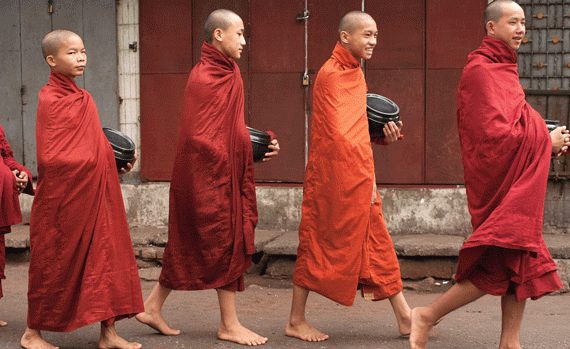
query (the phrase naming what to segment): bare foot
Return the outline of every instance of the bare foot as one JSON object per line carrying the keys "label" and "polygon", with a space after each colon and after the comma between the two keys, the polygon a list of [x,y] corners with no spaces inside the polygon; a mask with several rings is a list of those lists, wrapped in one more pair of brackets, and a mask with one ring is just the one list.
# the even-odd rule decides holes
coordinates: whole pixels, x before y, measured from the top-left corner
{"label": "bare foot", "polygon": [[427,308],[413,308],[411,315],[411,332],[409,341],[412,349],[425,349],[427,345],[430,330],[433,326],[430,320],[426,315]]}
{"label": "bare foot", "polygon": [[138,321],[149,326],[150,327],[156,330],[164,335],[179,335],[181,330],[175,330],[169,327],[163,318],[160,313],[144,312],[145,313],[140,313],[135,316]]}
{"label": "bare foot", "polygon": [[117,336],[113,338],[102,337],[98,342],[98,348],[101,349],[139,349],[143,346],[140,343],[129,342],[122,338]]}
{"label": "bare foot", "polygon": [[22,338],[20,343],[23,348],[28,349],[59,349],[59,347],[55,347],[48,343],[42,339],[40,331],[34,330],[27,328]]}
{"label": "bare foot", "polygon": [[218,332],[218,338],[222,340],[231,341],[240,344],[252,346],[261,345],[265,344],[269,338],[262,337],[239,324],[236,325],[228,328],[221,326]]}
{"label": "bare foot", "polygon": [[295,337],[305,341],[316,342],[325,340],[329,338],[329,336],[319,331],[310,325],[305,321],[292,325],[291,322],[288,323],[286,329],[286,335],[291,337]]}
{"label": "bare foot", "polygon": [[7,323],[3,321],[0,320],[0,327],[4,327],[7,326]]}

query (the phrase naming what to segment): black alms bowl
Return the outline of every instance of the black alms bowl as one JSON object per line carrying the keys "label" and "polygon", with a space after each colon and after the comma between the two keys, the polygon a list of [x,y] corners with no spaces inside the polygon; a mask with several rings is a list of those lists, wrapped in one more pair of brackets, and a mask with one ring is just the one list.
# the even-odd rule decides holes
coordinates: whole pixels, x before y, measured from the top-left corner
{"label": "black alms bowl", "polygon": [[383,96],[369,93],[367,96],[367,114],[369,126],[370,138],[385,137],[383,130],[384,126],[391,121],[395,123],[400,122],[399,109],[396,103]]}
{"label": "black alms bowl", "polygon": [[546,127],[547,125],[548,132],[551,132],[561,125],[559,120],[553,120],[545,119]]}
{"label": "black alms bowl", "polygon": [[270,152],[269,146],[271,142],[271,136],[267,133],[247,126],[249,132],[253,150],[253,156],[254,162],[261,162],[265,156],[265,153]]}
{"label": "black alms bowl", "polygon": [[134,161],[135,149],[135,145],[133,141],[127,136],[119,131],[111,128],[105,128],[104,126],[103,131],[113,149],[115,157],[117,169],[120,173],[121,168],[127,168],[127,164]]}

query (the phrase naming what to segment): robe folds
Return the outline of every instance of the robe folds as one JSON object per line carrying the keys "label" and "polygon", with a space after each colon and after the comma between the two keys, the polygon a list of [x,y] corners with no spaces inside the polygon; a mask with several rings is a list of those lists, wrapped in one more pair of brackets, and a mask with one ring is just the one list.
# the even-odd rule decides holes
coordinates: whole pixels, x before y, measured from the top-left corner
{"label": "robe folds", "polygon": [[557,289],[542,289],[528,285],[540,285],[540,278],[556,279],[542,282],[546,285],[558,284],[562,286],[556,272],[556,266],[549,253],[542,236],[543,214],[546,187],[552,148],[551,139],[543,119],[525,100],[525,94],[519,82],[516,52],[502,41],[486,36],[479,48],[470,54],[460,81],[457,103],[457,120],[463,159],[465,184],[473,232],[460,251],[458,269],[456,276],[457,281],[468,279],[483,257],[487,247],[492,246],[507,250],[504,254],[514,292],[519,300],[530,297],[534,299]]}
{"label": "robe folds", "polygon": [[332,56],[319,71],[314,88],[313,117],[311,132],[311,145],[305,176],[302,215],[299,231],[299,244],[293,281],[295,285],[322,295],[344,305],[353,305],[357,288],[361,288],[365,298],[379,300],[395,295],[403,289],[397,257],[383,219],[380,197],[371,208],[374,179],[374,165],[366,112],[366,97],[367,87],[360,64],[341,44],[337,43]]}
{"label": "robe folds", "polygon": [[257,223],[257,215],[252,148],[249,133],[244,122],[244,99],[243,84],[237,64],[209,43],[204,42],[201,53],[201,61],[191,71],[185,91],[181,127],[170,187],[169,226],[169,235],[163,258],[163,266],[159,281],[162,286],[178,290],[200,290],[225,287],[239,280],[239,287],[228,289],[243,291],[243,275],[251,264],[251,256],[254,252],[254,229]]}
{"label": "robe folds", "polygon": [[60,73],[52,71],[47,85],[40,90],[36,126],[38,181],[35,199],[32,206],[30,229],[31,259],[29,273],[28,312],[28,327],[32,329],[62,332],[67,332],[96,322],[129,317],[144,311],[139,277],[125,212],[113,151],[102,130],[95,102],[88,92],[77,87],[74,81]]}
{"label": "robe folds", "polygon": [[4,234],[9,233],[11,226],[22,222],[22,217],[20,209],[19,195],[17,189],[15,176],[12,170],[16,170],[28,173],[28,184],[23,192],[32,195],[34,194],[31,172],[22,165],[16,162],[13,156],[13,153],[6,139],[3,127],[0,124],[0,298],[3,296],[1,282],[5,277],[4,273],[5,267],[5,239]]}

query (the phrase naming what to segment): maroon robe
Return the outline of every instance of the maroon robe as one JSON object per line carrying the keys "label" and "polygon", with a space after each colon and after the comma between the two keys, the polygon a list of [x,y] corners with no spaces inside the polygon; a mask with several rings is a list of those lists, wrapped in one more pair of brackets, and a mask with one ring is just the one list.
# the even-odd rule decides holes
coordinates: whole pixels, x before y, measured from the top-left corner
{"label": "maroon robe", "polygon": [[5,277],[4,273],[5,269],[5,234],[10,232],[10,226],[22,222],[22,217],[20,209],[19,195],[17,189],[15,176],[12,170],[17,170],[27,173],[29,180],[24,192],[33,196],[34,193],[31,174],[29,170],[15,161],[12,151],[5,137],[4,130],[0,124],[0,219],[0,298],[3,296],[1,282]]}
{"label": "maroon robe", "polygon": [[[504,273],[511,285],[510,293],[514,292],[519,300],[530,297],[535,299],[562,286],[556,272],[556,266],[550,255],[542,237],[543,211],[552,145],[544,120],[525,100],[525,94],[519,82],[516,53],[502,41],[486,36],[480,48],[470,54],[459,85],[457,108],[457,118],[463,158],[465,184],[469,208],[472,218],[473,233],[461,249],[456,280],[472,279],[472,273],[481,265],[482,259],[492,258],[505,264]],[[504,296],[505,286],[480,285],[486,292]],[[484,271],[492,275],[493,271],[483,267]],[[489,246],[500,247],[487,251]],[[478,280],[485,278],[473,277]]]}
{"label": "maroon robe", "polygon": [[76,85],[74,81],[60,73],[52,71],[48,84],[40,90],[36,130],[38,169],[38,186],[31,214],[30,236],[31,258],[29,274],[28,309],[28,327],[32,329],[65,332],[100,321],[131,316],[144,310],[139,277],[128,226],[113,151],[102,130],[96,106],[90,94]]}
{"label": "maroon robe", "polygon": [[257,217],[252,148],[250,138],[244,122],[244,99],[243,84],[237,64],[210,44],[203,43],[201,61],[191,70],[184,96],[184,109],[170,189],[169,235],[163,258],[163,267],[159,282],[166,288],[181,290],[199,290],[217,288],[225,288],[231,290],[243,290],[243,274],[249,268],[254,250],[254,229],[257,223]]}

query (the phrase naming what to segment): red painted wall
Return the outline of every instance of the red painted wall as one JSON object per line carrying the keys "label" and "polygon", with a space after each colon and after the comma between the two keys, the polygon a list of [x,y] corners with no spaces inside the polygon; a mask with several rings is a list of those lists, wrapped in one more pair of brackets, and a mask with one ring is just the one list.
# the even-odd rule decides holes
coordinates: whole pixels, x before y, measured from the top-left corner
{"label": "red painted wall", "polygon": [[[296,16],[304,10],[304,1],[242,0],[229,1],[145,0],[140,3],[141,103],[141,176],[149,180],[169,180],[176,146],[183,91],[192,66],[198,63],[203,37],[203,25],[208,14],[216,8],[228,8],[239,14],[245,22],[247,42],[246,49],[238,62],[244,81],[246,123],[251,127],[276,132],[282,149],[278,158],[268,163],[256,165],[256,178],[260,181],[299,183],[303,182],[305,151],[305,102],[310,108],[312,100],[312,84],[308,90],[300,84],[305,62],[304,23],[296,20]],[[373,57],[364,65],[369,91],[387,96],[399,104],[404,125],[405,140],[387,147],[373,145],[378,182],[386,184],[460,184],[463,180],[455,117],[455,99],[459,78],[468,53],[478,47],[483,35],[482,16],[487,0],[442,1],[412,0],[408,1],[366,1],[366,11],[376,19],[380,38]],[[309,70],[315,73],[330,56],[337,39],[338,22],[347,11],[361,9],[362,0],[309,0],[308,41],[307,57]],[[312,83],[317,74],[311,74]]]}

